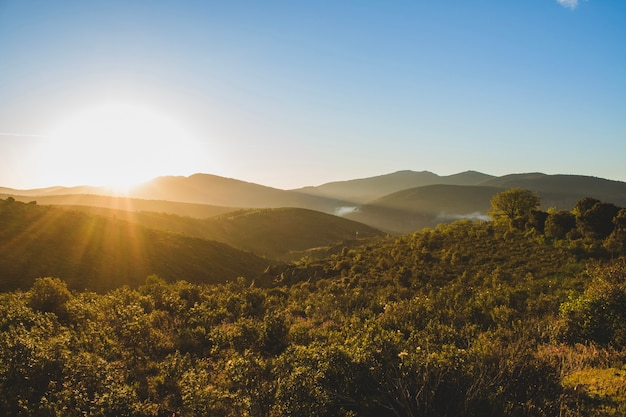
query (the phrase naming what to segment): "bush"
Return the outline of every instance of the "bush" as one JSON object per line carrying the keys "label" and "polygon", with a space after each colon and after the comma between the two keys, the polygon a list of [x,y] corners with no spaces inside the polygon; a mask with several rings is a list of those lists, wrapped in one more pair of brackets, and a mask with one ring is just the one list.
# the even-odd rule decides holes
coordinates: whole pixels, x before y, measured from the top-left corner
{"label": "bush", "polygon": [[605,346],[610,345],[617,347],[622,347],[626,345],[626,264],[622,263],[614,265],[602,267],[590,272],[593,281],[580,297],[572,298],[561,306],[561,316],[564,321],[563,336],[568,343],[576,343],[595,342]]}

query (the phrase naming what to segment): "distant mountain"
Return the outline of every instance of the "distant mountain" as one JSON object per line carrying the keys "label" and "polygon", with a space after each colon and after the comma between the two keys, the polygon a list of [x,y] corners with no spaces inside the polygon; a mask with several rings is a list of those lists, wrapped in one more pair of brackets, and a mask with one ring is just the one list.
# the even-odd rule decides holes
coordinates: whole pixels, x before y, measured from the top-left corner
{"label": "distant mountain", "polygon": [[525,188],[537,192],[542,198],[542,206],[546,208],[553,207],[560,209],[571,209],[576,202],[585,197],[593,197],[602,201],[614,203],[619,206],[626,206],[626,183],[589,176],[573,175],[549,175],[541,173],[529,173],[525,174],[514,174],[496,177],[482,183],[482,185],[494,186],[506,189],[511,188]]}
{"label": "distant mountain", "polygon": [[489,186],[455,185],[444,185],[440,184],[413,188],[393,193],[384,197],[361,206],[346,217],[369,225],[389,233],[398,234],[408,233],[426,227],[433,227],[438,224],[449,222],[463,218],[488,219],[486,214],[490,207],[491,197],[504,189]]}
{"label": "distant mountain", "polygon": [[304,194],[299,192],[282,190],[229,178],[206,174],[196,174],[188,177],[173,176],[157,178],[132,190],[130,196],[138,198],[175,201],[245,208],[271,208],[290,207],[307,208],[330,213],[334,211],[335,207],[342,204],[334,199]]}
{"label": "distant mountain", "polygon": [[366,178],[344,181],[327,183],[316,187],[307,187],[295,190],[302,193],[349,201],[356,204],[363,204],[395,192],[417,187],[438,184],[461,185],[476,185],[495,177],[474,171],[469,171],[448,176],[440,176],[428,171],[417,172],[406,170],[389,174]]}
{"label": "distant mountain", "polygon": [[[378,176],[330,183],[293,190],[282,190],[229,178],[206,174],[197,174],[187,177],[159,177],[135,189],[127,200],[108,200],[103,197],[69,196],[70,192],[95,190],[88,187],[69,188],[57,187],[35,190],[12,190],[22,195],[15,197],[26,201],[32,199],[44,204],[89,205],[139,211],[153,211],[174,213],[182,216],[209,217],[240,209],[277,208],[303,208],[346,217],[387,232],[406,233],[462,216],[485,216],[493,192],[518,187],[530,189],[540,195],[543,208],[571,209],[576,202],[585,197],[592,197],[626,207],[626,183],[593,177],[576,175],[548,175],[541,173],[514,174],[498,177],[474,171],[469,171],[447,176],[440,176],[431,172],[399,171],[394,173]],[[129,207],[120,206],[129,202]]]}
{"label": "distant mountain", "polygon": [[580,200],[585,197],[591,197],[620,206],[626,206],[626,183],[587,176],[569,175],[548,175],[540,173],[506,175],[502,177],[493,177],[476,185],[434,185],[413,188],[393,193],[359,207],[345,217],[370,225],[386,232],[399,234],[412,232],[421,228],[428,227],[462,218],[488,218],[486,214],[490,208],[490,200],[496,193],[512,188],[524,188],[534,191],[540,196],[542,208],[546,210],[552,207],[558,210],[570,210]]}
{"label": "distant mountain", "polygon": [[307,209],[290,208],[270,209],[240,210],[208,219],[197,219],[170,214],[150,212],[134,212],[93,207],[67,206],[69,210],[78,210],[113,217],[154,229],[168,231],[225,243],[235,248],[247,251],[267,258],[291,261],[300,259],[305,251],[327,246],[339,242],[384,235],[382,232],[360,223],[347,219]]}
{"label": "distant mountain", "polygon": [[0,187],[0,194],[9,195],[32,196],[48,196],[71,195],[85,194],[100,195],[114,195],[115,193],[112,188],[108,187],[82,186],[67,187],[61,186],[52,186],[52,187],[29,189],[16,189],[4,187]]}
{"label": "distant mountain", "polygon": [[153,230],[117,219],[18,202],[11,199],[0,200],[0,291],[28,289],[35,278],[47,276],[59,277],[66,281],[71,288],[104,291],[124,285],[136,286],[142,284],[148,275],[155,274],[169,281],[182,279],[192,282],[224,282],[242,276],[252,279],[260,275],[271,262],[246,252],[235,249],[222,243]]}

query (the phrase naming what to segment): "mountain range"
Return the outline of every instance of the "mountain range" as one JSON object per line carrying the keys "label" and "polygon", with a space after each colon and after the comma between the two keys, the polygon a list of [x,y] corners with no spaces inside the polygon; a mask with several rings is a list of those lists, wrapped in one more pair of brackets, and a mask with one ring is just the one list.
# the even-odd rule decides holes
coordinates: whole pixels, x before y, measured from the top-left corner
{"label": "mountain range", "polygon": [[373,177],[335,182],[289,190],[284,190],[209,174],[195,174],[188,177],[178,176],[158,177],[131,190],[127,196],[112,196],[110,189],[94,187],[55,187],[27,190],[0,188],[0,195],[11,196],[21,201],[35,200],[40,204],[104,207],[133,211],[150,211],[200,218],[207,218],[242,209],[281,208],[301,208],[344,217],[393,234],[409,233],[418,229],[461,218],[485,218],[492,195],[509,188],[526,188],[536,192],[541,198],[542,208],[569,209],[579,200],[585,197],[592,197],[621,206],[626,206],[626,183],[588,176],[572,175],[549,175],[541,173],[512,174],[498,177],[474,171],[468,171],[443,177],[428,171],[419,172],[407,170]]}
{"label": "mountain range", "polygon": [[319,258],[353,247],[364,239],[381,237],[386,234],[399,235],[463,218],[487,220],[491,197],[505,189],[518,187],[530,189],[540,196],[543,209],[569,210],[585,196],[626,207],[626,183],[578,175],[515,174],[498,177],[471,171],[448,176],[439,176],[430,172],[399,171],[391,174],[292,190],[282,190],[261,185],[207,174],[198,174],[187,177],[159,177],[135,189],[126,196],[113,195],[109,189],[93,187],[54,187],[28,190],[0,189],[0,291],[27,288],[36,277],[57,276],[63,278],[71,288],[103,291],[123,285],[139,286],[149,274],[156,274],[168,281],[182,279],[198,282],[222,282],[242,276],[251,280],[260,279],[268,267],[294,261]]}

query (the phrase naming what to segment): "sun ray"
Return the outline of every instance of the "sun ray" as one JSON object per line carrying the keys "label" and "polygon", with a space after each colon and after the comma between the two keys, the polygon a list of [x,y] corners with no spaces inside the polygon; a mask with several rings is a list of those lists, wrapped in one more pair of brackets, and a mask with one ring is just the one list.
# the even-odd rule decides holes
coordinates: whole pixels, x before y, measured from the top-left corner
{"label": "sun ray", "polygon": [[49,184],[62,185],[92,185],[112,187],[116,193],[122,194],[130,187],[161,175],[186,175],[201,171],[200,167],[207,161],[207,153],[203,152],[201,144],[174,119],[148,107],[121,101],[109,101],[77,112],[54,127],[40,148],[34,164],[47,179]]}

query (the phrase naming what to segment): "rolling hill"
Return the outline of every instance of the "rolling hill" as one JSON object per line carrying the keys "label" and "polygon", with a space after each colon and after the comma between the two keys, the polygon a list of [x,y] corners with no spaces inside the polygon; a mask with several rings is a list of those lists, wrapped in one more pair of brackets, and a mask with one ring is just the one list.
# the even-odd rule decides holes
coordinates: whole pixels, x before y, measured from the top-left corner
{"label": "rolling hill", "polygon": [[524,188],[534,191],[540,196],[542,209],[554,208],[558,210],[569,210],[580,200],[585,197],[591,197],[620,206],[626,206],[626,183],[593,177],[573,175],[550,175],[538,173],[517,174],[491,178],[477,185],[448,185],[440,184],[413,188],[393,193],[363,205],[345,216],[351,219],[393,234],[409,233],[424,227],[432,227],[438,224],[452,221],[461,218],[485,218],[490,206],[490,200],[496,193],[512,188]]}
{"label": "rolling hill", "polygon": [[155,274],[169,281],[182,279],[192,282],[223,282],[243,276],[254,280],[271,262],[244,251],[235,249],[222,243],[154,230],[117,219],[18,202],[12,199],[0,200],[0,291],[30,288],[35,278],[47,276],[59,277],[66,281],[70,288],[103,291],[125,285],[136,286],[144,282],[148,275]]}
{"label": "rolling hill", "polygon": [[303,251],[343,241],[384,235],[383,233],[367,225],[343,218],[311,210],[288,208],[280,209],[265,209],[235,212],[215,217],[204,221],[206,229],[215,240],[224,242],[234,247],[250,251],[256,254],[283,260],[294,260],[300,258]]}
{"label": "rolling hill", "polygon": [[490,206],[491,197],[504,189],[489,186],[435,185],[430,185],[396,192],[362,206],[345,217],[370,225],[384,231],[394,234],[408,233],[426,227],[432,227],[440,223],[450,222],[462,218],[471,218],[486,219],[486,214]]}
{"label": "rolling hill", "polygon": [[20,194],[10,193],[8,194],[0,194],[0,198],[4,198],[11,197],[18,201],[26,202],[35,201],[41,205],[69,206],[101,208],[131,212],[139,212],[144,211],[160,213],[167,213],[196,218],[207,218],[233,211],[239,210],[239,208],[228,207],[160,200],[150,200],[117,196],[85,194],[70,194],[50,195]]}
{"label": "rolling hill", "polygon": [[398,191],[423,186],[438,184],[465,185],[476,185],[495,177],[474,171],[469,171],[447,176],[440,176],[428,171],[417,172],[408,170],[373,177],[328,183],[315,187],[306,187],[295,190],[302,193],[349,201],[358,204],[366,203]]}
{"label": "rolling hill", "polygon": [[356,236],[363,238],[383,235],[383,233],[366,225],[347,219],[311,210],[294,208],[240,210],[206,219],[200,219],[178,216],[173,214],[150,212],[135,212],[92,207],[70,206],[59,206],[64,208],[97,214],[120,219],[153,229],[185,234],[186,235],[225,243],[232,247],[250,252],[268,258],[288,261],[300,259],[304,251],[333,244],[341,241],[354,240]]}
{"label": "rolling hill", "polygon": [[619,206],[626,206],[626,183],[589,176],[571,175],[548,175],[541,173],[530,173],[528,174],[514,174],[490,179],[481,184],[507,189],[512,188],[525,188],[537,192],[542,198],[542,207],[555,207],[559,209],[571,209],[576,202],[585,197],[593,197],[602,201],[610,202]]}
{"label": "rolling hill", "polygon": [[130,193],[131,197],[147,199],[177,201],[182,202],[244,208],[271,208],[290,207],[307,208],[328,213],[333,213],[336,207],[344,204],[334,199],[321,196],[315,196],[293,191],[288,191],[247,182],[208,174],[196,174],[188,177],[176,176],[159,177],[133,189]]}
{"label": "rolling hill", "polygon": [[[400,171],[386,175],[336,182],[293,190],[283,190],[228,178],[205,174],[198,174],[187,177],[159,177],[139,187],[126,200],[119,197],[73,196],[66,193],[77,191],[89,191],[89,187],[68,188],[57,187],[35,190],[13,190],[18,195],[12,194],[10,189],[3,189],[6,193],[24,201],[35,199],[41,204],[86,205],[136,211],[149,211],[171,213],[183,216],[206,218],[242,209],[277,208],[289,207],[307,209],[345,217],[391,233],[407,233],[464,216],[474,217],[484,216],[489,208],[489,201],[494,192],[517,187],[526,188],[538,193],[541,198],[542,208],[571,209],[576,202],[585,197],[591,197],[620,206],[626,206],[626,183],[593,177],[576,175],[549,175],[541,173],[512,174],[499,177],[472,171],[446,176],[440,176],[431,172]],[[277,254],[275,250],[261,251],[251,246],[245,246],[256,253]],[[41,197],[36,192],[44,193]]]}

